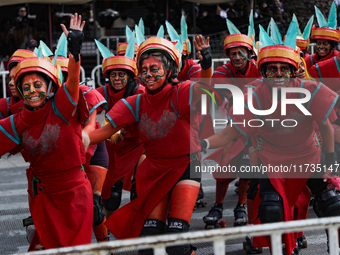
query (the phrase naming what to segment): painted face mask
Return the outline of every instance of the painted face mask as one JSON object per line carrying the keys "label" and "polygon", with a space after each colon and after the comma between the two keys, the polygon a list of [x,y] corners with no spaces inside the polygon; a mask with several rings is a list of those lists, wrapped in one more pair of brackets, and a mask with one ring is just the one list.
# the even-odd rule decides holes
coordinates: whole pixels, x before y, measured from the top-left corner
{"label": "painted face mask", "polygon": [[266,70],[266,77],[271,87],[287,87],[289,83],[289,79],[293,76],[289,64],[280,62],[274,62],[268,64]]}
{"label": "painted face mask", "polygon": [[47,94],[47,85],[45,81],[40,75],[35,73],[33,73],[25,75],[22,81],[22,92],[25,103],[33,108],[39,108],[44,102],[46,98]]}
{"label": "painted face mask", "polygon": [[15,68],[12,68],[9,74],[9,76],[10,80],[8,86],[9,84],[9,88],[11,93],[13,97],[19,97],[19,96],[15,88],[14,81]]}
{"label": "painted face mask", "polygon": [[109,77],[111,84],[115,90],[119,90],[118,91],[123,89],[126,87],[128,79],[128,75],[125,71],[119,70],[112,70]]}
{"label": "painted face mask", "polygon": [[[229,57],[232,64],[234,66],[237,71],[244,71],[247,65],[247,59],[245,56],[249,55],[248,54],[246,49],[242,47],[237,47],[235,48],[231,48],[229,51]],[[240,52],[241,50],[242,52],[242,53]]]}
{"label": "painted face mask", "polygon": [[317,54],[321,57],[325,57],[326,56],[330,53],[331,49],[331,45],[329,41],[328,40],[324,40],[320,39],[318,41],[317,39],[316,45],[317,51],[316,49]]}
{"label": "painted face mask", "polygon": [[144,83],[144,84],[148,90],[153,91],[157,90],[159,88],[164,84],[166,77],[162,62],[156,58],[152,56],[143,61],[142,64],[142,76]]}

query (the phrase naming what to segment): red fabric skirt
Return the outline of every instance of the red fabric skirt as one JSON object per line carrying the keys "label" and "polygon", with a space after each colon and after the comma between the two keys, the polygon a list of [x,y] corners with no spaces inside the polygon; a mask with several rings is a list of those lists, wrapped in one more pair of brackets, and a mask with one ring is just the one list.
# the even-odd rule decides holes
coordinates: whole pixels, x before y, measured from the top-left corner
{"label": "red fabric skirt", "polygon": [[190,156],[181,156],[183,157],[158,160],[151,160],[147,157],[138,168],[136,182],[137,193],[138,195],[136,199],[114,212],[106,222],[107,227],[116,238],[121,239],[138,237],[143,227],[144,222],[153,209],[166,194],[168,194],[175,185],[190,163]]}
{"label": "red fabric skirt", "polygon": [[67,170],[46,175],[33,176],[36,180],[33,184],[33,189],[38,192],[33,198],[31,205],[31,211],[33,220],[41,243],[46,249],[86,244],[91,243],[92,232],[93,210],[92,191],[91,186],[84,171],[78,166]]}

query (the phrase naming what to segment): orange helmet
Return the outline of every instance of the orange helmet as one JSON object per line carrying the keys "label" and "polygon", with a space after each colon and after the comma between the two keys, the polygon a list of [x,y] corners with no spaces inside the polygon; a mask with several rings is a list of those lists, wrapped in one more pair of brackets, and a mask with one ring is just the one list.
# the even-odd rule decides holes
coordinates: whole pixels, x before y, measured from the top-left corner
{"label": "orange helmet", "polygon": [[19,49],[15,51],[9,60],[8,65],[8,69],[9,71],[14,67],[21,61],[24,59],[33,57],[37,57],[37,54],[31,51],[23,49]]}
{"label": "orange helmet", "polygon": [[103,60],[103,65],[102,63],[103,70],[103,74],[107,79],[108,77],[108,72],[114,69],[123,69],[131,71],[134,75],[137,75],[137,68],[135,60],[125,56],[112,56]]}
{"label": "orange helmet", "polygon": [[136,61],[139,66],[140,57],[146,52],[151,50],[155,50],[160,51],[166,54],[175,62],[179,73],[180,71],[180,67],[181,55],[180,51],[176,48],[174,44],[168,40],[160,37],[150,37],[142,43],[139,47],[139,48],[136,60]]}
{"label": "orange helmet", "polygon": [[[15,79],[14,77],[16,87],[19,92],[21,92],[21,86],[20,81],[23,76],[29,73],[33,72],[37,72],[42,74],[46,76],[51,79],[56,90],[61,84],[61,82],[59,78],[60,76],[62,77],[59,72],[60,72],[53,64],[46,60],[42,58],[36,57],[31,57],[33,58],[29,58],[25,59],[18,64],[15,71]],[[20,95],[23,93],[19,93]]]}
{"label": "orange helmet", "polygon": [[257,61],[258,69],[261,69],[261,65],[265,63],[272,62],[282,62],[287,63],[293,65],[296,69],[298,66],[299,60],[299,56],[298,52],[294,49],[290,47],[283,45],[270,45],[272,46],[267,46],[259,49],[258,53],[258,57]]}
{"label": "orange helmet", "polygon": [[254,40],[248,36],[243,34],[233,34],[228,36],[227,36],[224,41],[224,52],[227,53],[227,50],[232,49],[230,48],[238,47],[242,46],[245,47],[252,52],[253,52],[253,50]]}
{"label": "orange helmet", "polygon": [[[128,42],[123,42],[125,43],[119,43],[117,49],[117,55],[125,55],[127,46],[128,46]],[[137,55],[138,49],[138,44],[135,44],[135,55]]]}

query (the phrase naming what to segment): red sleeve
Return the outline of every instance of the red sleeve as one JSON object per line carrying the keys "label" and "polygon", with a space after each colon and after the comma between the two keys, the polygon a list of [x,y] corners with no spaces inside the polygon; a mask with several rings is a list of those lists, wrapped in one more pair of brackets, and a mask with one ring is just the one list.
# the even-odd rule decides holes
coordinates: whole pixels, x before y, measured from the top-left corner
{"label": "red sleeve", "polygon": [[140,113],[139,106],[140,104],[141,94],[137,95],[135,95],[128,97],[129,98],[119,100],[110,110],[106,115],[107,118],[110,122],[115,128],[117,127],[124,126],[129,124],[134,123],[139,121]]}
{"label": "red sleeve", "polygon": [[74,111],[77,106],[77,103],[73,100],[67,89],[65,85],[64,86],[60,87],[57,92],[54,100],[52,103],[53,109],[55,113],[65,121],[67,121],[71,119]]}
{"label": "red sleeve", "polygon": [[182,117],[186,116],[191,113],[190,112],[190,107],[193,94],[193,86],[195,84],[190,82],[190,81],[186,81],[184,82],[179,84],[175,87],[173,95],[172,94],[171,104],[175,111],[178,117]]}
{"label": "red sleeve", "polygon": [[308,111],[312,114],[312,118],[316,121],[324,124],[328,117],[331,123],[336,119],[336,114],[333,109],[338,99],[338,95],[324,84],[311,81],[306,83],[303,87],[307,89],[311,92],[311,98],[306,107]]}
{"label": "red sleeve", "polygon": [[85,100],[86,100],[90,115],[95,109],[99,108],[97,107],[102,107],[107,103],[105,99],[102,95],[101,93],[100,93],[96,90],[92,88],[90,88],[86,86],[82,86],[80,87],[83,93]]}
{"label": "red sleeve", "polygon": [[8,117],[8,103],[9,99],[8,101],[9,98],[1,98],[0,101],[0,119],[4,119],[4,118]]}
{"label": "red sleeve", "polygon": [[186,75],[188,80],[193,79],[195,79],[200,78],[201,68],[202,67],[191,59],[190,59],[186,61],[190,61],[190,65],[191,65],[187,73],[187,75]]}
{"label": "red sleeve", "polygon": [[11,116],[2,120],[0,120],[0,156],[16,148],[21,142],[16,129],[14,122],[14,115]]}
{"label": "red sleeve", "polygon": [[213,74],[212,78],[232,78],[233,76],[231,69],[228,66],[228,64],[224,64],[224,65],[217,67]]}
{"label": "red sleeve", "polygon": [[141,94],[145,93],[145,86],[141,85],[137,83],[137,85],[134,92],[135,96],[137,94]]}

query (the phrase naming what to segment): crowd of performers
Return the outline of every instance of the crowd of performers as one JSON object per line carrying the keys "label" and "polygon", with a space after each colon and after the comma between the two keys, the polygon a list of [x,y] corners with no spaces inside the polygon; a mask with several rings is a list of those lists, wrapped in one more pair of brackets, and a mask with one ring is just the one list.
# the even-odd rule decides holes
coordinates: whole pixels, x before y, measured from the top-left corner
{"label": "crowd of performers", "polygon": [[[340,70],[340,54],[335,49],[340,38],[340,32],[337,28],[334,2],[327,21],[315,6],[318,27],[313,24],[315,17],[311,17],[302,34],[295,15],[283,39],[273,19],[266,32],[260,25],[259,41],[255,42],[255,32],[251,13],[248,35],[243,34],[227,19],[229,34],[224,41],[224,52],[231,61],[212,70],[212,56],[208,39],[198,35],[193,41],[199,64],[190,59],[191,46],[187,36],[185,18],[181,18],[181,35],[177,33],[170,23],[165,23],[171,40],[165,39],[163,26],[155,37],[144,38],[142,21],[133,31],[126,29],[127,42],[120,44],[116,56],[100,42],[95,41],[103,59],[102,68],[106,84],[96,89],[80,84],[80,54],[84,23],[77,14],[71,16],[69,30],[62,24],[63,31],[54,54],[42,41],[36,51],[16,50],[8,63],[11,97],[0,99],[0,155],[20,153],[30,165],[27,171],[29,207],[35,229],[34,235],[30,237],[30,251],[91,243],[92,230],[98,242],[109,240],[109,232],[118,239],[189,231],[191,216],[197,199],[202,192],[201,173],[192,170],[201,165],[201,153],[217,148],[208,158],[223,166],[261,165],[265,166],[312,165],[323,164],[325,170],[317,175],[312,171],[304,171],[300,174],[268,173],[264,176],[216,175],[216,202],[202,221],[208,226],[216,226],[222,217],[224,199],[230,182],[239,177],[238,202],[234,210],[235,226],[306,219],[311,195],[314,199],[313,207],[318,217],[340,216],[340,197],[337,191],[340,186],[338,179],[330,169],[335,166],[340,144],[340,125],[337,119]],[[233,108],[236,103],[230,90],[223,90],[220,94],[225,98],[221,108],[229,122],[227,127],[215,135],[210,115],[201,115],[201,97],[216,84],[232,84],[245,91],[252,87],[251,95],[254,109],[271,109],[275,96],[280,101],[282,88],[303,88],[311,94],[310,100],[302,105],[312,114],[305,116],[298,104],[288,104],[284,116],[281,112],[281,104],[267,116],[255,115],[246,104],[243,115],[234,114]],[[286,254],[298,254],[297,246],[303,246],[303,233],[290,233],[283,235]],[[270,246],[269,237],[247,238],[251,253],[260,252],[260,247]],[[195,247],[187,244],[167,247],[167,254],[194,254]],[[280,121],[259,127],[236,124],[256,118],[260,120],[265,117]],[[122,189],[129,190],[131,202],[120,208]],[[296,120],[297,126],[284,127],[279,123],[287,118]],[[287,93],[285,100],[301,100],[301,93]],[[309,40],[316,42],[315,54],[308,55]],[[96,116],[104,110],[106,123],[98,123]],[[140,250],[139,254],[153,254],[152,250]]]}

